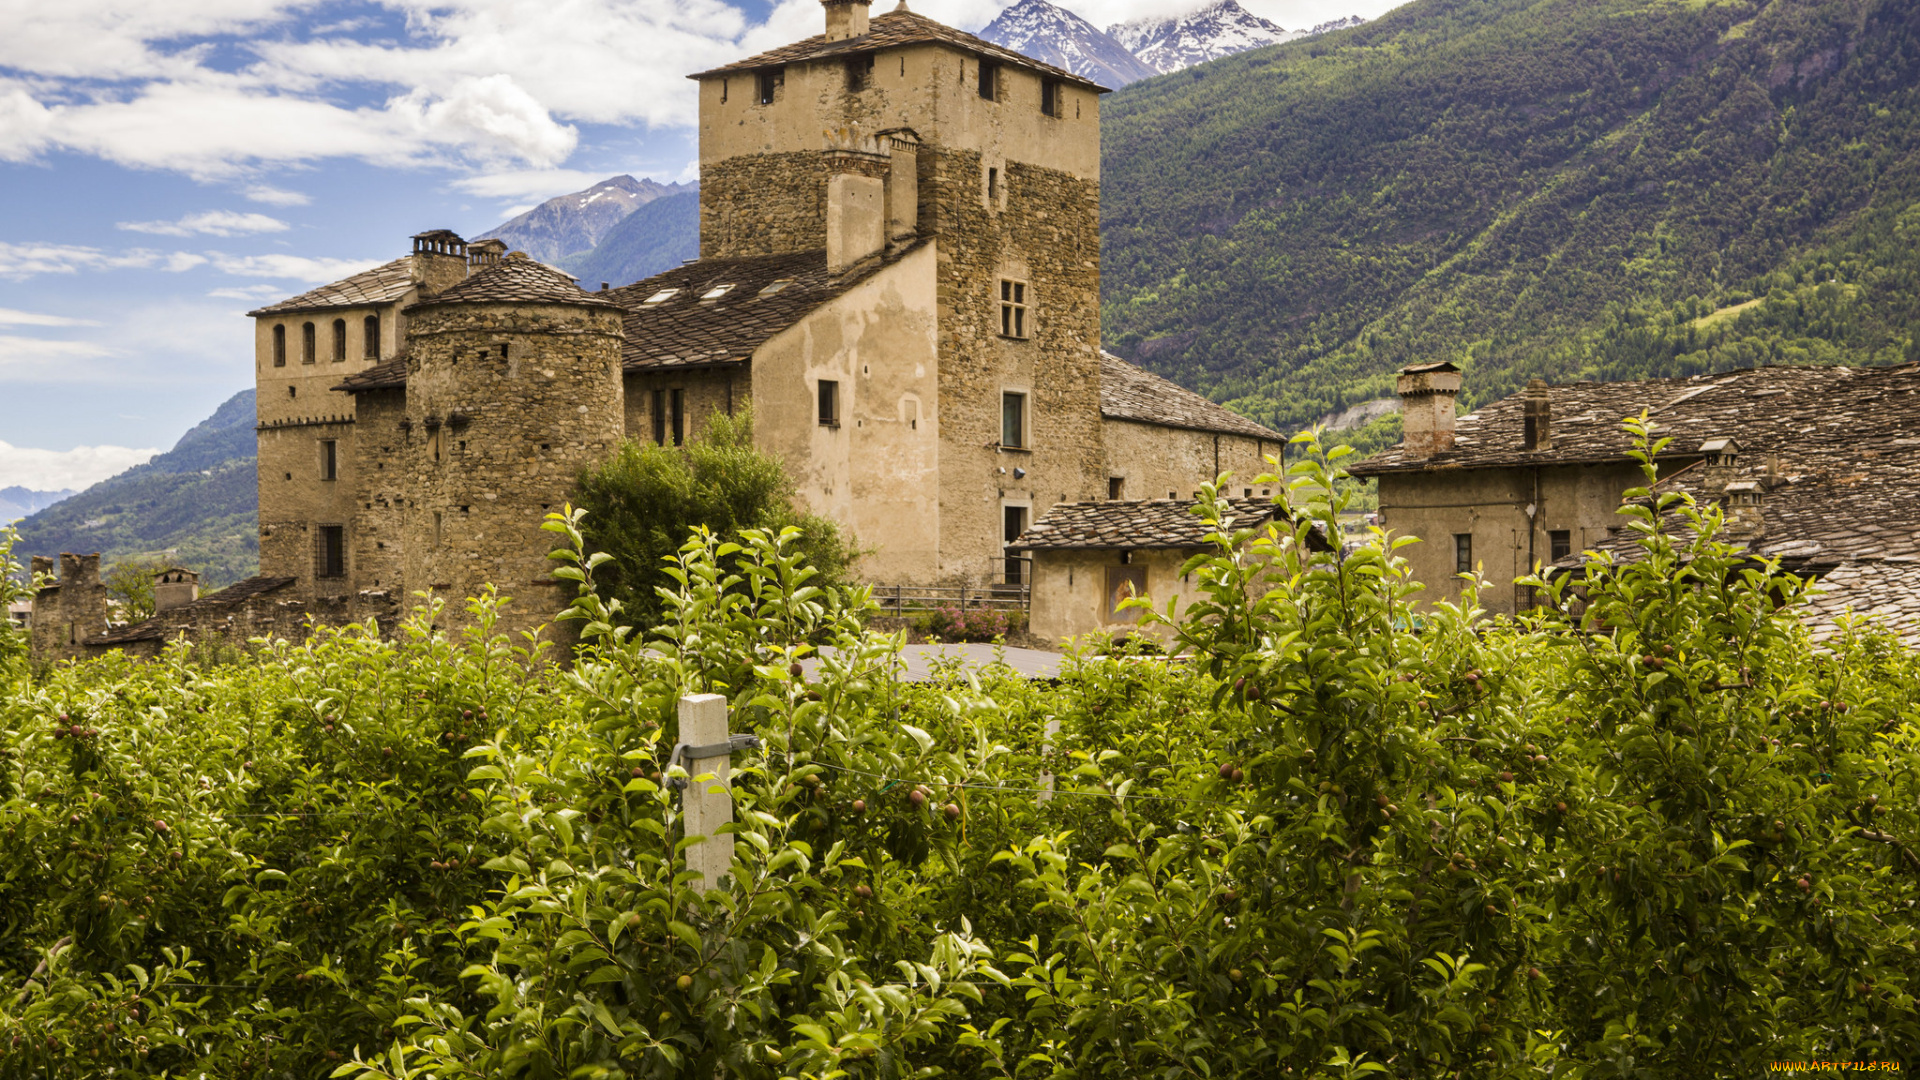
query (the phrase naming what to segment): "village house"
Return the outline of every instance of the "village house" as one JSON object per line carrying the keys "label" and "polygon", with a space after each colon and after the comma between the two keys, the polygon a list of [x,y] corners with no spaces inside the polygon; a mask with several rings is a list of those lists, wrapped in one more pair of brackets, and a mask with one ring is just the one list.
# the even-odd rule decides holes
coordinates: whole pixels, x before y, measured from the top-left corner
{"label": "village house", "polygon": [[1456,601],[1472,573],[1485,576],[1479,602],[1495,614],[1512,614],[1541,600],[1515,580],[1541,568],[1578,569],[1586,551],[1606,551],[1618,561],[1634,558],[1638,549],[1616,513],[1625,491],[1646,483],[1623,422],[1644,412],[1666,445],[1656,456],[1660,489],[1686,491],[1703,505],[1720,503],[1729,519],[1723,538],[1796,573],[1817,578],[1823,591],[1807,614],[1817,634],[1831,633],[1844,613],[1875,616],[1911,638],[1920,630],[1920,367],[1766,367],[1675,379],[1549,386],[1537,379],[1524,391],[1455,417],[1460,369],[1445,363],[1407,367],[1397,380],[1406,424],[1404,442],[1351,468],[1356,476],[1377,478],[1382,525],[1422,541],[1403,550],[1427,604]]}
{"label": "village house", "polygon": [[1055,503],[1188,496],[1221,471],[1257,476],[1284,438],[1101,350],[1099,319],[1099,85],[900,8],[870,19],[865,0],[826,0],[824,34],[698,74],[701,259],[637,283],[592,291],[495,241],[470,244],[445,229],[417,234],[408,256],[256,311],[261,576],[110,634],[78,606],[90,587],[77,578],[44,595],[76,630],[40,652],[49,658],[117,648],[149,652],[179,634],[297,633],[303,621],[391,623],[418,589],[460,598],[490,584],[514,599],[508,629],[545,624],[571,595],[550,578],[542,516],[568,500],[578,471],[605,459],[626,438],[680,446],[717,413],[753,408],[756,442],[782,458],[809,507],[847,527],[871,553],[859,571],[876,584],[1026,584],[1023,533]]}

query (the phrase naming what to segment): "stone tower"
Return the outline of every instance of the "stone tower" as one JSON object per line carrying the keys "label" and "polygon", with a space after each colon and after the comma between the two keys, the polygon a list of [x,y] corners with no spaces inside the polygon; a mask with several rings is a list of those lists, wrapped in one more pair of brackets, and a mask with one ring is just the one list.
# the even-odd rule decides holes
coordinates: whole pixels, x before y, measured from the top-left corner
{"label": "stone tower", "polygon": [[541,531],[542,517],[566,498],[580,469],[602,461],[616,449],[624,435],[621,310],[580,290],[569,277],[517,254],[484,262],[465,280],[408,308],[405,415],[400,422],[404,489],[400,531],[402,577],[409,591],[430,588],[451,602],[446,621],[463,621],[457,604],[489,583],[514,600],[505,619],[508,629],[525,629],[546,621],[572,597],[550,578],[552,535]]}
{"label": "stone tower", "polygon": [[[901,8],[869,19],[866,0],[826,0],[825,33],[693,77],[700,82],[701,248],[703,261],[824,250],[829,273],[856,272],[868,259],[891,259],[917,245],[933,245],[937,368],[938,508],[939,564],[923,576],[979,581],[1007,575],[1005,544],[1052,502],[1102,498],[1108,491],[1101,430],[1099,296],[1099,96],[1105,90],[1088,81]],[[890,374],[862,361],[853,392]]]}

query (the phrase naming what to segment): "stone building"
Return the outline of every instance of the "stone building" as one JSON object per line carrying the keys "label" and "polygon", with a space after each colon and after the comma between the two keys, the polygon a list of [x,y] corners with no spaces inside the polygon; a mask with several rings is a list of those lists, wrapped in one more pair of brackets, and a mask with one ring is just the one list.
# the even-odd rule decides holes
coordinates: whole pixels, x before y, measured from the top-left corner
{"label": "stone building", "polygon": [[877,584],[985,583],[1026,576],[1017,538],[1054,503],[1189,494],[1223,470],[1252,478],[1283,437],[1100,351],[1099,109],[1102,87],[901,8],[870,19],[864,0],[827,0],[826,33],[693,76],[699,85],[701,258],[638,283],[586,293],[558,270],[442,230],[414,236],[412,255],[254,312],[259,394],[261,575],[280,584],[248,601],[329,621],[391,618],[412,592],[429,587],[457,599],[490,582],[515,599],[516,624],[545,621],[569,595],[550,583],[541,515],[569,498],[573,476],[629,438],[679,446],[717,413],[753,407],[757,442],[783,459],[809,507],[843,524],[872,552],[859,570]]}
{"label": "stone building", "polygon": [[1809,613],[1819,633],[1830,632],[1841,613],[1877,614],[1909,636],[1920,626],[1920,408],[1920,364],[1884,368],[1768,367],[1677,379],[1549,386],[1537,380],[1522,392],[1456,418],[1454,402],[1462,377],[1451,364],[1407,368],[1398,380],[1407,422],[1404,442],[1351,468],[1354,475],[1377,478],[1383,525],[1422,541],[1403,550],[1428,604],[1456,599],[1469,571],[1485,574],[1481,603],[1492,612],[1509,615],[1537,599],[1514,581],[1540,567],[1578,568],[1584,551],[1602,550],[1627,560],[1639,551],[1616,513],[1626,490],[1646,484],[1623,421],[1644,411],[1667,444],[1656,456],[1661,489],[1687,491],[1702,503],[1720,503],[1730,518],[1725,538],[1796,573],[1819,578],[1824,591]]}

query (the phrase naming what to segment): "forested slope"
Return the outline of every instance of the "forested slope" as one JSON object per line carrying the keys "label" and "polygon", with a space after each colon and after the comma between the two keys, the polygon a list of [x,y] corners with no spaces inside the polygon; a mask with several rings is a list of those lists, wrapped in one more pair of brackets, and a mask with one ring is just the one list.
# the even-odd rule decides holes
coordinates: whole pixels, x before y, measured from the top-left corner
{"label": "forested slope", "polygon": [[1276,426],[1295,425],[1391,390],[1391,372],[1407,362],[1450,359],[1468,366],[1468,402],[1509,393],[1531,376],[1629,378],[1766,362],[1920,360],[1914,341],[1920,201],[1920,5],[1882,0],[1420,0],[1357,28],[1225,59],[1115,93],[1104,108],[1104,319],[1108,346]]}

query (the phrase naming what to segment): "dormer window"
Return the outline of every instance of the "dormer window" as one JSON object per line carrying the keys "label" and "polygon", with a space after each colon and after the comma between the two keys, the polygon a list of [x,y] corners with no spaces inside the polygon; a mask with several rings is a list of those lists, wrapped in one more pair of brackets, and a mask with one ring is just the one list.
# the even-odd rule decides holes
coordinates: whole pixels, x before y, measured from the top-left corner
{"label": "dormer window", "polygon": [[1719,437],[1706,440],[1699,449],[1710,466],[1731,468],[1735,465],[1739,449],[1737,441],[1730,437]]}
{"label": "dormer window", "polygon": [[774,281],[762,288],[757,295],[761,297],[771,296],[782,291],[795,282],[793,278],[782,278]]}
{"label": "dormer window", "polygon": [[715,301],[724,296],[735,287],[734,283],[724,283],[712,287],[702,294],[700,298],[701,302],[710,302]]}
{"label": "dormer window", "polygon": [[681,290],[676,287],[668,287],[660,290],[650,296],[643,302],[643,306],[654,306],[666,302],[678,294]]}

